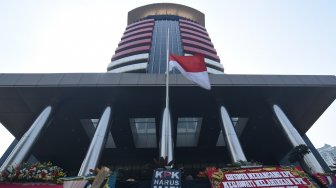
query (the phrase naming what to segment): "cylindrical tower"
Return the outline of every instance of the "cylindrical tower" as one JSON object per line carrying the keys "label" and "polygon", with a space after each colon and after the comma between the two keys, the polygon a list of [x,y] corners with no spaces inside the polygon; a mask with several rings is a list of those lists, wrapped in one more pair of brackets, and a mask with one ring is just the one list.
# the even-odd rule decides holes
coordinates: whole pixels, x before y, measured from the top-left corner
{"label": "cylindrical tower", "polygon": [[148,73],[165,73],[166,69],[166,50],[167,32],[169,27],[169,53],[177,55],[189,55],[199,53],[204,55],[208,73],[216,74],[222,74],[224,70],[216,51],[204,26],[204,14],[198,10],[182,5],[167,3],[160,3],[143,6],[132,10],[128,14],[128,25],[108,66],[107,71],[115,73],[127,72]]}

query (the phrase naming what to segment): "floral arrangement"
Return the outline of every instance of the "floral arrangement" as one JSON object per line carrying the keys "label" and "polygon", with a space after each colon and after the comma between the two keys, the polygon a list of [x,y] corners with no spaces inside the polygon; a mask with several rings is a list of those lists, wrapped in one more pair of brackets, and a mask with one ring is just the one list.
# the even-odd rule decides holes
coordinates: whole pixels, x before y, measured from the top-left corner
{"label": "floral arrangement", "polygon": [[237,167],[252,166],[258,166],[258,167],[262,165],[262,163],[255,161],[248,161],[238,160],[240,161],[231,164],[227,164],[227,167]]}
{"label": "floral arrangement", "polygon": [[45,182],[60,183],[62,182],[58,182],[58,178],[65,177],[66,175],[63,170],[63,169],[57,166],[53,166],[51,162],[40,163],[38,162],[33,164],[27,163],[25,163],[13,166],[9,166],[6,170],[2,171],[0,175],[0,182]]}
{"label": "floral arrangement", "polygon": [[299,162],[302,160],[305,155],[311,152],[308,146],[303,144],[299,145],[292,149],[290,152],[288,160],[292,163]]}
{"label": "floral arrangement", "polygon": [[[227,164],[226,167],[220,168],[224,171],[236,169],[246,168],[246,167],[250,168],[257,167],[261,167],[262,165],[262,163],[254,161],[246,161],[238,160],[240,161],[231,164]],[[202,178],[208,177],[208,172],[211,171],[215,170],[218,168],[211,166],[210,167],[206,167],[206,168],[198,172],[197,177]]]}
{"label": "floral arrangement", "polygon": [[211,171],[218,169],[215,167],[206,167],[203,171],[199,171],[197,175],[197,177],[202,178],[207,178],[208,176],[208,172]]}

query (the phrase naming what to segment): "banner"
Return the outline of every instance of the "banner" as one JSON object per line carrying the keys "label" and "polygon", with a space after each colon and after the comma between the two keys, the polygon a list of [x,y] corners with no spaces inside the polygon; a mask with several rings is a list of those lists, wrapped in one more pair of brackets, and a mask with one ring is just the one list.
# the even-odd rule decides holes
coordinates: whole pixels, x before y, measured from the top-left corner
{"label": "banner", "polygon": [[212,188],[242,188],[265,187],[290,188],[310,188],[315,187],[312,183],[307,177],[300,167],[266,167],[262,168],[251,168],[231,170],[211,169],[213,170],[208,171],[208,176]]}
{"label": "banner", "polygon": [[336,188],[336,174],[328,173],[316,173],[312,175],[319,184],[324,187],[329,188]]}
{"label": "banner", "polygon": [[158,169],[154,170],[152,181],[151,188],[181,188],[181,173],[179,170],[169,169]]}
{"label": "banner", "polygon": [[63,185],[50,184],[46,183],[0,183],[0,188],[63,188]]}

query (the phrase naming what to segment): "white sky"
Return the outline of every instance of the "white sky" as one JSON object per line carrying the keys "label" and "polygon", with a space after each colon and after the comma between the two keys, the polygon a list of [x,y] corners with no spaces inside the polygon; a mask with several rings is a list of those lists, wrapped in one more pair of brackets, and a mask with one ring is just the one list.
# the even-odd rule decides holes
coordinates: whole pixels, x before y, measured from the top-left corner
{"label": "white sky", "polygon": [[[281,74],[336,75],[336,1],[330,0],[317,1],[313,0],[208,0],[185,0],[181,1],[168,1],[189,6],[205,13],[206,27],[227,74]],[[127,21],[127,13],[130,9],[159,1],[139,0],[125,0],[121,1],[103,0],[90,1],[86,0],[59,0],[55,1],[37,0],[12,0],[8,1],[2,0],[0,4],[0,73],[40,73],[63,72],[104,72],[124,31]],[[316,147],[322,147],[325,143],[335,146],[336,118],[336,102],[333,103],[308,132],[309,137]],[[13,138],[0,124],[0,157],[11,142]]]}

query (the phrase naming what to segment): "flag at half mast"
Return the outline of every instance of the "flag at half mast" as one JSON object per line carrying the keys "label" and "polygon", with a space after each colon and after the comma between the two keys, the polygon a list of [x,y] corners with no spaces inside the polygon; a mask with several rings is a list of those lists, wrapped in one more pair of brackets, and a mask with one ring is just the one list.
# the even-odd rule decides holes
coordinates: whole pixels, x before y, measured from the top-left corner
{"label": "flag at half mast", "polygon": [[205,89],[210,90],[211,86],[204,59],[204,56],[200,54],[195,54],[197,55],[189,56],[182,56],[170,55],[169,58],[169,69],[170,71],[174,68],[178,69],[181,73],[184,76],[188,79],[197,84],[201,87]]}

